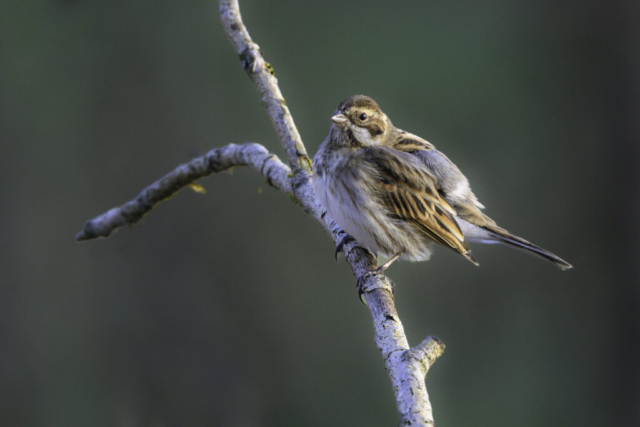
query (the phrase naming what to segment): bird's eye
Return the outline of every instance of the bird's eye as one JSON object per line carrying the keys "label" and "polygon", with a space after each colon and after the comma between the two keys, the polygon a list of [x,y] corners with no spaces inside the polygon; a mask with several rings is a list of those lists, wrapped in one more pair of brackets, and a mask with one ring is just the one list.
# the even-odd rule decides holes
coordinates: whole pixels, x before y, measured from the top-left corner
{"label": "bird's eye", "polygon": [[367,119],[367,114],[365,113],[361,113],[359,117],[360,120],[363,121]]}

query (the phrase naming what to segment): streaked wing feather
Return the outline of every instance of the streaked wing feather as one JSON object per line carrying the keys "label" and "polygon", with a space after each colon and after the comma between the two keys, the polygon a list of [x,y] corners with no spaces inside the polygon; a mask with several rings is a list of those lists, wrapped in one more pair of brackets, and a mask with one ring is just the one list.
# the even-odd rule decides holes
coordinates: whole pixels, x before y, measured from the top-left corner
{"label": "streaked wing feather", "polygon": [[[380,201],[389,211],[391,217],[411,224],[419,231],[431,239],[459,253],[472,260],[462,232],[454,217],[455,211],[438,193],[434,185],[435,179],[430,172],[412,157],[401,158],[388,147],[367,147],[365,161],[375,168],[380,178],[374,184],[380,197]],[[400,157],[408,156],[404,154]]]}
{"label": "streaked wing feather", "polygon": [[[482,205],[477,202],[474,197],[474,200],[467,203],[459,202],[455,203],[455,209],[451,207],[447,202],[447,204],[453,213],[468,222],[482,227],[487,226],[489,227],[497,225],[489,217],[482,213],[481,209]],[[391,146],[397,150],[410,153],[420,160],[421,162],[425,162],[424,158],[418,153],[432,150],[436,147],[426,141],[412,134],[401,132]],[[440,188],[441,183],[436,180],[434,182],[435,188]],[[424,144],[413,142],[417,140],[424,142]]]}
{"label": "streaked wing feather", "polygon": [[495,222],[481,211],[479,207],[473,203],[469,202],[467,203],[458,203],[456,206],[456,211],[458,216],[468,222],[475,225],[482,227],[487,227],[496,226]]}
{"label": "streaked wing feather", "polygon": [[394,148],[401,151],[408,152],[412,152],[422,150],[429,150],[435,148],[432,144],[422,138],[418,136],[405,131],[400,131],[390,145]]}
{"label": "streaked wing feather", "polygon": [[[570,264],[548,251],[518,236],[512,234],[500,227],[490,218],[481,211],[483,207],[469,190],[469,198],[465,201],[457,200],[452,202],[455,209],[454,215],[488,233],[486,243],[499,242],[532,253],[557,265],[562,269],[573,268]],[[401,131],[389,145],[395,149],[412,155],[426,164],[425,156],[433,155],[436,151],[434,146],[421,138],[403,131]],[[433,182],[436,188],[443,190],[442,185],[435,177]],[[429,235],[432,239],[442,244],[438,237]],[[469,253],[467,258],[475,262]],[[447,197],[446,192],[442,192],[443,197]],[[453,210],[449,204],[443,200],[448,207]],[[431,231],[424,230],[428,236]],[[451,164],[459,174],[455,165]],[[448,161],[444,155],[440,155]]]}

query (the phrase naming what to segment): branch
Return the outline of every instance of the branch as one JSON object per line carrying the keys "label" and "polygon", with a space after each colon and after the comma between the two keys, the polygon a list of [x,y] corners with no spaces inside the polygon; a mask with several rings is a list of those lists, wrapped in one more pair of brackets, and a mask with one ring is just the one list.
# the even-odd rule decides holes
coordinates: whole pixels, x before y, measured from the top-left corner
{"label": "branch", "polygon": [[254,143],[240,145],[230,144],[224,147],[213,149],[206,154],[178,167],[173,171],[142,190],[136,198],[119,207],[115,207],[95,218],[86,222],[82,230],[76,235],[75,240],[80,241],[109,236],[118,228],[125,225],[134,225],[161,202],[170,198],[183,188],[192,184],[200,178],[216,173],[224,171],[236,166],[245,166],[249,165],[266,177],[269,184],[286,193],[291,193],[290,181],[288,177],[290,169],[275,156],[267,151],[262,145]]}
{"label": "branch", "polygon": [[311,173],[311,163],[299,133],[279,88],[273,67],[263,58],[258,45],[253,42],[242,21],[237,0],[233,1],[219,1],[222,25],[229,40],[240,58],[242,66],[256,86],[260,93],[263,105],[267,110],[281,142],[283,148],[286,153],[292,170],[296,172],[301,169]]}
{"label": "branch", "polygon": [[[426,372],[436,358],[442,354],[445,345],[431,337],[411,351],[395,308],[390,280],[383,275],[364,275],[377,267],[377,261],[370,252],[353,244],[343,246],[342,252],[359,281],[364,279],[363,290],[373,318],[376,344],[381,352],[393,385],[400,417],[400,425],[425,426],[434,424],[431,406],[425,384]],[[318,202],[310,179],[311,169],[307,163],[308,156],[277,83],[273,67],[265,60],[243,24],[237,0],[219,0],[222,25],[229,40],[240,57],[241,64],[260,92],[263,102],[276,129],[293,171],[292,188],[293,194],[301,203],[306,212],[314,216],[330,234],[337,245],[346,234],[328,216]]]}
{"label": "branch", "polygon": [[[274,155],[258,144],[232,145],[212,150],[205,155],[179,167],[141,192],[137,198],[120,207],[113,209],[86,223],[82,231],[76,237],[77,241],[109,236],[119,226],[135,224],[159,203],[202,177],[237,166],[250,165],[269,180],[270,184],[282,191],[293,195],[307,213],[313,216],[331,236],[337,245],[347,235],[327,214],[318,201],[311,180],[311,163],[303,143],[277,83],[273,67],[263,58],[258,46],[254,43],[242,21],[237,0],[219,0],[222,25],[227,36],[240,58],[242,66],[256,86],[281,142],[291,169],[285,165]],[[384,274],[365,275],[378,266],[377,260],[369,251],[358,246],[356,242],[349,242],[342,247],[342,252],[362,287],[374,323],[374,339],[382,355],[393,386],[400,418],[400,426],[434,426],[432,410],[425,384],[426,372],[444,350],[442,342],[431,336],[411,350],[394,304],[392,283]]]}

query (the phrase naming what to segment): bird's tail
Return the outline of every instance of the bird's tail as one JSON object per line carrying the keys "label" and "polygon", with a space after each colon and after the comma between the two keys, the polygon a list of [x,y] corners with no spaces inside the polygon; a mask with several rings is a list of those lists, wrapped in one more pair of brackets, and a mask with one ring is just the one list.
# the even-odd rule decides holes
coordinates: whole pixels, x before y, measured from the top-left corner
{"label": "bird's tail", "polygon": [[550,252],[526,240],[514,235],[495,225],[478,226],[463,220],[458,220],[464,233],[466,241],[490,244],[497,243],[501,243],[530,254],[537,256],[554,264],[563,270],[571,269],[572,265]]}

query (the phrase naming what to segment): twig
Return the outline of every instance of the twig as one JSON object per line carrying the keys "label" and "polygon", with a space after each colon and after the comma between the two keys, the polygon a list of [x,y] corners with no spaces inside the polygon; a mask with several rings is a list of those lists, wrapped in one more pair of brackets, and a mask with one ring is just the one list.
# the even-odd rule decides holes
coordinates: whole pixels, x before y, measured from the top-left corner
{"label": "twig", "polygon": [[83,228],[74,238],[78,241],[88,240],[100,237],[107,237],[120,227],[126,225],[134,225],[140,220],[159,203],[170,198],[183,188],[193,183],[200,178],[216,173],[224,171],[236,166],[251,166],[267,178],[269,184],[287,193],[291,192],[290,181],[288,177],[290,170],[278,157],[268,152],[261,144],[249,143],[241,145],[230,144],[224,147],[213,149],[206,154],[178,167],[173,171],[142,190],[136,198],[119,207],[115,207],[95,218],[86,222]]}
{"label": "twig", "polygon": [[283,148],[287,154],[290,166],[295,173],[299,169],[311,172],[311,163],[299,133],[279,88],[273,67],[264,60],[258,45],[254,43],[242,21],[237,0],[219,2],[222,24],[229,41],[240,58],[242,66],[256,86],[261,95],[263,105],[267,110],[279,137]]}
{"label": "twig", "polygon": [[[293,195],[307,213],[315,217],[332,237],[336,245],[345,237],[345,233],[327,214],[317,200],[311,180],[311,164],[305,148],[278,86],[273,67],[263,58],[258,46],[254,43],[242,21],[237,0],[219,0],[221,20],[228,38],[239,56],[243,67],[260,92],[263,103],[276,129],[291,169],[258,144],[232,145],[213,150],[206,155],[178,168],[141,192],[137,198],[86,223],[84,228],[76,237],[77,241],[108,235],[119,226],[135,224],[158,203],[166,199],[199,178],[236,166],[250,165],[268,178],[274,187]],[[374,256],[368,251],[357,246],[354,241],[342,246],[342,252],[362,286],[373,320],[375,341],[382,355],[393,386],[402,426],[434,426],[432,410],[425,384],[426,372],[444,350],[442,342],[431,336],[411,350],[394,304],[391,281],[383,275],[364,275],[379,265]]]}

